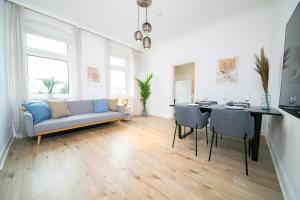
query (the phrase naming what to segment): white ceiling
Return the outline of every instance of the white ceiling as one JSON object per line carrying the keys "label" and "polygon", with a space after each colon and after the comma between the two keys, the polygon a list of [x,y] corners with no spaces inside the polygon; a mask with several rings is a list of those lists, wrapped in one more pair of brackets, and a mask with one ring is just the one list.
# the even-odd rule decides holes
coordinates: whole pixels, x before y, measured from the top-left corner
{"label": "white ceiling", "polygon": [[[52,16],[80,26],[135,48],[139,47],[134,40],[133,35],[137,28],[137,7],[136,0],[10,0],[26,7],[34,9]],[[239,14],[258,7],[265,6],[273,2],[270,0],[152,0],[152,5],[148,10],[148,14],[149,22],[153,25],[153,30],[150,34],[153,45],[168,41],[193,31],[222,20],[231,16]],[[144,10],[140,10],[143,15],[140,22],[145,22]]]}

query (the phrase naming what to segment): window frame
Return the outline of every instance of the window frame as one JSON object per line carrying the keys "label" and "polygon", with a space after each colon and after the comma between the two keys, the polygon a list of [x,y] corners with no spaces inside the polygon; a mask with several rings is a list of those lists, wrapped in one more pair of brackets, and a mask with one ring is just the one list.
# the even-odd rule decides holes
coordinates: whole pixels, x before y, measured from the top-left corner
{"label": "window frame", "polygon": [[[128,64],[128,60],[127,56],[122,55],[124,54],[118,53],[112,53],[109,58],[110,71],[110,78],[109,76],[110,82],[110,86],[109,91],[110,97],[115,98],[127,98],[128,96],[128,83],[129,85],[128,76],[128,68],[129,68]],[[121,71],[125,73],[125,85],[126,83],[125,90],[125,95],[123,96],[113,96],[112,93],[111,76],[111,72],[112,70],[119,71]],[[125,61],[125,65],[123,68],[123,66],[111,64],[110,60],[111,58],[112,57],[118,58],[120,59],[124,59]]]}
{"label": "window frame", "polygon": [[[43,34],[42,32],[38,32],[29,30],[26,30],[25,33],[24,37],[25,59],[25,63],[27,71],[27,75],[28,73],[28,56],[33,56],[43,58],[60,61],[63,61],[67,63],[68,77],[68,81],[69,93],[67,94],[52,94],[52,98],[57,99],[68,99],[73,98],[73,84],[74,86],[72,78],[73,76],[72,70],[73,68],[73,50],[72,41],[68,40],[69,39],[60,38],[55,36],[51,36],[51,34]],[[57,41],[62,42],[67,44],[67,55],[57,53],[49,51],[33,48],[27,46],[27,34],[29,34]],[[33,94],[29,93],[29,98],[32,100],[43,100],[48,99],[48,95],[46,94]],[[29,83],[29,76],[27,82]]]}

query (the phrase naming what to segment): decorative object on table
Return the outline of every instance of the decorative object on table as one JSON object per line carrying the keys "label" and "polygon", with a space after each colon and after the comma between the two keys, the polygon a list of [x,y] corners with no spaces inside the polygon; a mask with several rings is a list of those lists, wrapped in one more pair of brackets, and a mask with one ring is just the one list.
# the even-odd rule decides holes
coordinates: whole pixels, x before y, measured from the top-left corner
{"label": "decorative object on table", "polygon": [[[134,33],[134,37],[136,41],[140,42],[143,41],[143,46],[146,50],[150,49],[151,45],[151,39],[149,36],[150,31],[151,33],[152,27],[151,23],[148,22],[148,7],[150,7],[152,3],[152,0],[137,0],[138,10],[138,30]],[[143,33],[140,31],[139,22],[139,7],[146,8],[146,22],[142,25],[142,29],[145,34],[145,37],[143,37]]]}
{"label": "decorative object on table", "polygon": [[123,106],[126,108],[128,105],[128,99],[123,99],[122,102]]}
{"label": "decorative object on table", "polygon": [[100,84],[100,75],[99,68],[90,66],[89,64],[86,68],[86,72],[87,82],[91,84]]}
{"label": "decorative object on table", "polygon": [[216,77],[217,76],[216,82],[219,83],[236,83],[238,82],[237,65],[237,57],[231,57],[233,58],[220,59],[218,64]]}
{"label": "decorative object on table", "polygon": [[139,79],[135,78],[138,83],[138,84],[140,88],[140,96],[141,96],[140,100],[143,106],[143,109],[141,115],[143,117],[147,116],[146,105],[146,103],[148,99],[149,98],[151,93],[150,88],[150,81],[153,77],[153,76],[152,72],[150,75],[148,75],[145,81],[143,81]]}
{"label": "decorative object on table", "polygon": [[45,87],[47,88],[47,91],[48,99],[51,99],[53,94],[53,88],[57,85],[61,83],[60,81],[56,81],[55,78],[56,77],[52,77],[49,79],[40,79]]}
{"label": "decorative object on table", "polygon": [[130,106],[126,106],[125,109],[125,111],[123,119],[124,121],[128,121],[131,120],[131,107]]}
{"label": "decorative object on table", "polygon": [[228,101],[226,105],[228,106],[232,106],[246,108],[250,108],[250,103],[246,102],[237,102],[229,101],[229,103]]}
{"label": "decorative object on table", "polygon": [[215,101],[201,100],[199,101],[198,101],[195,103],[201,106],[207,106],[219,104],[217,103],[219,102]]}
{"label": "decorative object on table", "polygon": [[124,99],[123,98],[122,103],[125,108],[125,111],[123,120],[126,121],[132,120],[131,119],[131,109],[128,105],[129,101],[128,103],[128,99]]}
{"label": "decorative object on table", "polygon": [[260,54],[258,57],[255,53],[255,64],[256,66],[255,71],[260,75],[261,79],[262,86],[264,91],[264,94],[262,95],[261,104],[261,109],[264,110],[270,110],[270,96],[268,92],[269,73],[269,63],[268,59],[265,54],[264,49],[265,48],[261,48],[260,50]]}
{"label": "decorative object on table", "polygon": [[290,96],[288,100],[289,101],[287,101],[290,106],[294,106],[296,104],[296,100],[297,100],[296,96]]}
{"label": "decorative object on table", "polygon": [[243,110],[246,108],[242,106],[235,106],[227,105],[226,104],[225,109],[234,110]]}
{"label": "decorative object on table", "polygon": [[189,103],[185,105],[187,106],[191,106],[198,107],[200,105],[196,103]]}

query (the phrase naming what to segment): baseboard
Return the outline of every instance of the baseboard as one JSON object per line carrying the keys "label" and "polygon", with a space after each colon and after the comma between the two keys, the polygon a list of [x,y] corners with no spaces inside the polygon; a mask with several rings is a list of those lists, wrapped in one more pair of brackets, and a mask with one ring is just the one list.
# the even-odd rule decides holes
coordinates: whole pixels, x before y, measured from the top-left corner
{"label": "baseboard", "polygon": [[285,200],[291,200],[296,199],[296,194],[294,191],[290,191],[294,189],[293,188],[290,183],[281,164],[280,164],[276,155],[274,152],[273,147],[269,140],[269,136],[268,134],[265,136],[267,144],[269,148],[270,153],[274,164],[276,173],[278,178],[281,189]]}
{"label": "baseboard", "polygon": [[5,161],[7,157],[10,147],[13,141],[14,137],[13,136],[9,138],[5,145],[5,147],[1,153],[0,156],[0,170],[1,172],[4,166],[5,162]]}

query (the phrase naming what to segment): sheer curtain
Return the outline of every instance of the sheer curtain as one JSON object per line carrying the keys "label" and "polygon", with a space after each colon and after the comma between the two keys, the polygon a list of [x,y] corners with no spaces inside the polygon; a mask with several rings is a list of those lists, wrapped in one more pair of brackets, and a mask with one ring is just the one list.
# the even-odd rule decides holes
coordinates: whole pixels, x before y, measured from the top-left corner
{"label": "sheer curtain", "polygon": [[11,126],[13,130],[16,137],[23,137],[22,117],[21,104],[28,101],[28,87],[27,83],[28,77],[25,61],[24,45],[25,43],[24,36],[25,38],[24,29],[24,8],[21,6],[10,2],[6,2],[6,8],[5,12],[6,18],[6,37],[7,61],[6,65],[7,69],[8,89],[9,87],[10,118]]}
{"label": "sheer curtain", "polygon": [[[109,92],[110,88],[110,64],[109,59],[112,54],[114,55],[118,55],[126,59],[126,68],[127,68],[126,78],[127,88],[126,86],[127,94],[125,98],[129,99],[128,100],[129,106],[131,107],[130,111],[132,115],[139,115],[140,113],[140,108],[138,88],[136,80],[135,81],[136,76],[137,68],[139,64],[140,56],[141,53],[133,49],[115,42],[108,40],[107,39],[106,49],[107,55],[105,56],[107,61],[106,63],[108,67],[107,66],[108,72],[106,73],[107,77],[107,88]],[[108,97],[110,97],[110,93],[108,92],[107,91]],[[121,97],[121,99],[123,98],[125,97]]]}
{"label": "sheer curtain", "polygon": [[129,96],[129,103],[132,109],[131,110],[131,114],[134,115],[140,115],[141,111],[141,107],[139,95],[139,90],[138,85],[135,79],[137,76],[138,67],[142,67],[140,65],[140,55],[141,53],[136,50],[131,50],[129,58],[130,69],[129,72],[129,78],[130,82],[129,87],[130,85],[129,91],[130,89]]}
{"label": "sheer curtain", "polygon": [[74,97],[77,99],[82,99],[82,60],[81,49],[82,51],[81,44],[81,30],[79,27],[73,26],[73,50],[74,70],[74,76],[73,81],[74,79]]}

